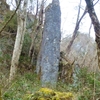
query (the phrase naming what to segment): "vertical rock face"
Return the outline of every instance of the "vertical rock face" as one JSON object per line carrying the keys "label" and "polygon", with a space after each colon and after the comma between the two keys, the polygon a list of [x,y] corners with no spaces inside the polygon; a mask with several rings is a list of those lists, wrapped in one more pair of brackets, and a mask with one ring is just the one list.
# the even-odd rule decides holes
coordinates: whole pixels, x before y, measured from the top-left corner
{"label": "vertical rock face", "polygon": [[58,66],[60,54],[60,45],[61,33],[60,29],[61,21],[61,15],[60,6],[54,3],[53,3],[51,4],[50,4],[46,10],[45,15],[45,21],[43,35],[41,54],[41,64],[40,62],[41,70],[41,75],[42,85],[45,86],[48,84],[51,85],[55,85],[57,81],[58,71]]}
{"label": "vertical rock face", "polygon": [[59,5],[59,0],[52,0],[52,3],[55,4]]}

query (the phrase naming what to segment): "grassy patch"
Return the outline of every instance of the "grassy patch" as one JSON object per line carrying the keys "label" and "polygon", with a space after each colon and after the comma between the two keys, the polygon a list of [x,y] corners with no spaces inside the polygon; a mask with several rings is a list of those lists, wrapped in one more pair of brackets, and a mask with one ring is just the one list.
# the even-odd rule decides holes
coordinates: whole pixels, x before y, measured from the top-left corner
{"label": "grassy patch", "polygon": [[[71,100],[93,100],[93,99],[95,100],[100,98],[100,73],[90,73],[86,71],[88,70],[84,69],[81,69],[77,76],[78,77],[75,84],[68,84],[61,82],[61,81],[57,83],[57,88],[52,89],[55,90],[53,91],[55,94],[55,98],[57,95],[56,93],[60,93],[59,92],[64,93],[66,92],[67,93],[72,93],[74,98],[74,99]],[[3,89],[2,87],[2,95],[4,100],[24,100],[22,99],[26,96],[34,98],[35,92],[38,96],[37,92],[41,90],[41,84],[37,77],[37,75],[30,71],[26,71],[26,74],[24,71],[24,74],[20,74],[18,73],[17,79],[13,82],[12,83],[9,88],[8,88]],[[2,75],[2,79],[5,79],[6,78],[5,75]],[[44,96],[42,95],[46,95],[48,97],[45,93],[43,94],[41,95]],[[45,100],[47,99],[43,99],[43,97],[41,98],[44,100]],[[4,82],[0,82],[3,83],[4,86]],[[26,100],[30,100],[32,99],[28,99]],[[59,91],[57,92],[55,92],[54,91]],[[51,100],[53,99],[48,98]],[[46,90],[47,92],[49,91],[47,90]],[[35,100],[35,99],[33,99],[31,100]],[[39,100],[37,98],[36,100]],[[58,99],[56,100],[61,100],[59,99]],[[39,93],[41,94],[40,91]],[[1,74],[3,74],[2,72]],[[61,93],[60,95],[62,95]]]}
{"label": "grassy patch", "polygon": [[25,74],[22,76],[19,75],[17,78],[10,86],[3,94],[2,92],[4,100],[24,100],[22,98],[24,97],[22,96],[28,93],[33,93],[33,92],[38,90],[40,87],[40,83],[37,79],[37,76],[34,74],[26,72],[28,73],[26,74]]}

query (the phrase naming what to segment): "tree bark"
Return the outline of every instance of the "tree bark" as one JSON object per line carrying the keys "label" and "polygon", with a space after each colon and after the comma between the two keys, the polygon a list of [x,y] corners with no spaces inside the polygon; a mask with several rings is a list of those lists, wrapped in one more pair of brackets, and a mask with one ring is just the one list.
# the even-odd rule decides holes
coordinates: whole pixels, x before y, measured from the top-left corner
{"label": "tree bark", "polygon": [[11,82],[14,78],[16,74],[17,71],[19,58],[22,50],[22,48],[24,37],[26,26],[26,16],[27,12],[26,14],[27,4],[27,0],[25,0],[24,3],[23,9],[21,13],[21,11],[19,8],[17,14],[18,21],[18,25],[17,34],[14,47],[13,54],[12,58],[10,71],[9,82]]}
{"label": "tree bark", "polygon": [[[79,6],[78,17],[77,15],[77,20],[75,28],[73,32],[73,35],[71,40],[68,45],[66,50],[68,54],[69,54],[71,47],[77,35],[78,29],[79,31],[79,26],[81,22],[81,21],[86,14],[87,12],[87,6],[85,9],[81,17],[80,18],[79,20],[80,8]],[[81,0],[80,3],[81,5]]]}
{"label": "tree bark", "polygon": [[92,22],[94,28],[95,34],[95,40],[97,44],[97,48],[98,62],[98,66],[100,69],[100,24],[97,16],[94,9],[93,0],[85,0],[88,8],[88,12]]}
{"label": "tree bark", "polygon": [[[35,44],[34,46],[35,42],[36,39],[38,35],[40,38],[42,34],[43,21],[43,17],[44,7],[44,0],[42,0],[40,8],[40,10],[38,13],[38,0],[37,2],[37,6],[35,18],[34,25],[34,29],[32,35],[32,40],[29,52],[29,56],[31,59],[31,63],[33,66],[33,62],[34,58],[33,60],[34,56],[34,50]],[[41,38],[38,43],[39,45],[39,43],[41,40]],[[39,14],[39,15],[38,16],[38,14]],[[38,59],[39,59],[39,58],[38,57]]]}
{"label": "tree bark", "polygon": [[45,15],[45,20],[43,33],[43,37],[41,46],[40,57],[37,62],[39,66],[37,66],[37,69],[40,75],[42,83],[42,86],[46,86],[47,87],[48,85],[52,87],[52,86],[56,86],[56,84],[58,76],[58,67],[60,55],[60,45],[61,33],[60,29],[61,21],[61,13],[59,4],[59,0],[53,0],[51,4],[46,8]]}

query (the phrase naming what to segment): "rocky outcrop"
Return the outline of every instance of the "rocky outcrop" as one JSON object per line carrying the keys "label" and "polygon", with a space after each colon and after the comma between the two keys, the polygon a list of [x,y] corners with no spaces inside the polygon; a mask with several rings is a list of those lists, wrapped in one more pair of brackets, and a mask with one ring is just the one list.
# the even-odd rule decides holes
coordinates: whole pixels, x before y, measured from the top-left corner
{"label": "rocky outcrop", "polygon": [[58,74],[58,67],[60,55],[60,45],[61,33],[60,29],[61,21],[61,17],[60,6],[52,3],[53,4],[50,4],[46,10],[45,15],[45,21],[43,33],[43,36],[40,54],[41,55],[41,59],[42,60],[38,61],[40,65],[38,66],[36,67],[38,67],[37,69],[37,71],[39,67],[41,71],[41,75],[42,85],[44,86],[49,84],[52,87],[56,85]]}
{"label": "rocky outcrop", "polygon": [[76,38],[71,48],[71,50],[69,54],[70,55],[67,55],[66,48],[67,47],[69,42],[71,38],[71,37],[66,38],[62,40],[61,45],[61,51],[62,51],[66,54],[66,58],[70,60],[72,63],[75,59],[75,61],[74,65],[81,67],[86,67],[90,70],[88,71],[96,71],[98,70],[97,55],[96,43],[95,42],[89,35],[85,34],[79,34]]}

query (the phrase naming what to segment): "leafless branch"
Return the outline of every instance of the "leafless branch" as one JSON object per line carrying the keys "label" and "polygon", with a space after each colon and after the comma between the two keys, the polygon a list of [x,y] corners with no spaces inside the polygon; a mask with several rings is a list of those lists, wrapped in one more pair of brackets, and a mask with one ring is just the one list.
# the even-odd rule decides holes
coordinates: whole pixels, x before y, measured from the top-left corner
{"label": "leafless branch", "polygon": [[15,9],[17,7],[12,3],[14,2],[10,2]]}
{"label": "leafless branch", "polygon": [[97,0],[93,6],[95,6],[99,1],[100,0]]}
{"label": "leafless branch", "polygon": [[89,36],[90,36],[92,25],[92,21],[89,28]]}
{"label": "leafless branch", "polygon": [[18,5],[16,9],[9,19],[8,20],[2,28],[1,28],[0,33],[0,35],[3,30],[4,30],[8,23],[9,23],[16,13],[20,5],[21,1],[22,0],[20,0]]}
{"label": "leafless branch", "polygon": [[38,13],[38,0],[37,0],[37,4],[36,11],[35,17],[37,17]]}
{"label": "leafless branch", "polygon": [[[80,23],[83,18],[87,12],[87,8],[86,6],[83,14],[80,18],[79,20],[80,9],[80,5],[79,7],[78,14],[75,28],[73,34],[71,41],[69,43],[69,45],[68,45],[66,50],[68,54],[69,54],[71,47],[77,35],[77,32],[79,28]],[[81,2],[81,0],[79,1]],[[82,3],[80,3],[80,4],[81,4]]]}

